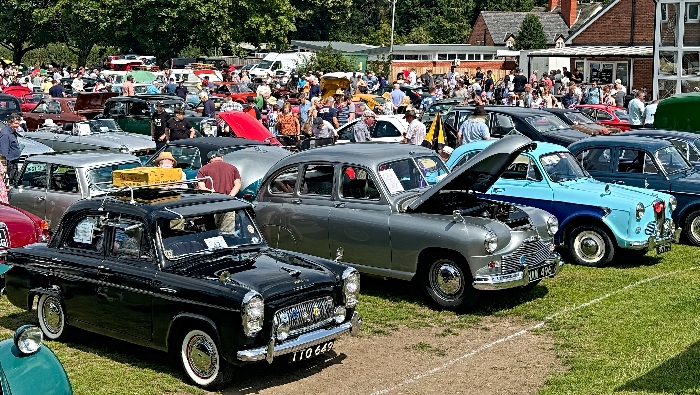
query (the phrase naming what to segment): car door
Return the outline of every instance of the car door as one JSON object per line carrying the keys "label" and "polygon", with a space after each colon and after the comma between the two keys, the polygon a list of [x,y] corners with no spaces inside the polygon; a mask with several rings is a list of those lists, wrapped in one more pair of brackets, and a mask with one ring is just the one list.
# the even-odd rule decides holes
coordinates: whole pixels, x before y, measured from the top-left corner
{"label": "car door", "polygon": [[101,312],[99,325],[108,330],[147,340],[151,340],[152,328],[152,297],[157,267],[155,260],[154,249],[144,223],[139,220],[130,218],[117,218],[109,222],[105,256],[104,263],[98,267],[98,276],[102,281],[97,291],[97,303]]}
{"label": "car door", "polygon": [[46,200],[45,217],[51,228],[55,228],[59,223],[63,214],[71,204],[82,198],[82,192],[78,180],[78,175],[75,167],[58,164],[50,164],[49,169],[49,177],[46,192]]}
{"label": "car door", "polygon": [[591,176],[597,180],[605,182],[610,182],[611,180],[613,164],[613,148],[609,147],[592,147],[582,151],[577,155],[577,159],[581,165]]}
{"label": "car door", "polygon": [[639,148],[617,147],[614,155],[615,161],[615,170],[612,175],[612,182],[619,184],[664,191],[670,191],[670,182],[657,165],[652,154],[645,150]]}
{"label": "car door", "polygon": [[378,266],[384,268],[391,268],[391,245],[389,223],[391,208],[368,169],[355,165],[342,165],[336,178],[338,199],[333,202],[333,206],[330,211],[330,254],[335,255],[336,250],[341,246],[344,250],[343,262],[367,266]]}
{"label": "car door", "polygon": [[552,210],[553,191],[548,182],[543,176],[543,172],[535,161],[529,155],[519,155],[516,159],[501,176],[497,182],[487,191],[486,197],[502,201],[506,201],[536,207],[551,212]]}
{"label": "car door", "polygon": [[46,219],[46,199],[48,180],[49,165],[44,162],[40,162],[26,161],[20,177],[15,185],[15,188],[11,188],[9,192],[9,203],[14,206],[21,208],[43,219]]}

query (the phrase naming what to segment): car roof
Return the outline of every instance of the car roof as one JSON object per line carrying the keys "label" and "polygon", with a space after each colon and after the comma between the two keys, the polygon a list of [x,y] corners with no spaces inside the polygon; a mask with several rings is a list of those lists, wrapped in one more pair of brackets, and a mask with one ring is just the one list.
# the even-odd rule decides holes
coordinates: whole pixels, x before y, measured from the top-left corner
{"label": "car roof", "polygon": [[633,130],[624,132],[625,135],[630,136],[635,136],[659,138],[664,138],[668,137],[682,140],[691,142],[697,140],[700,136],[699,134],[690,132],[671,130],[642,129],[638,130]]}
{"label": "car roof", "polygon": [[253,145],[269,145],[269,143],[253,140],[234,137],[198,137],[200,138],[182,139],[168,142],[168,146],[191,146],[199,148],[212,150],[213,149],[217,149],[223,147]]}
{"label": "car roof", "polygon": [[26,162],[42,162],[54,164],[67,165],[80,168],[92,167],[97,165],[126,162],[140,162],[139,158],[131,154],[117,153],[105,150],[103,151],[74,152],[50,153],[30,156]]}
{"label": "car roof", "polygon": [[574,143],[569,146],[570,150],[573,151],[585,146],[615,146],[638,147],[647,149],[653,151],[669,146],[671,143],[662,139],[645,137],[625,136],[625,132],[617,135],[596,136],[583,139]]}
{"label": "car roof", "polygon": [[344,144],[330,145],[303,151],[282,159],[273,168],[278,168],[297,163],[326,162],[338,162],[356,164],[361,164],[370,167],[375,167],[376,165],[394,160],[406,158],[413,153],[423,156],[432,154],[437,155],[434,151],[426,148],[410,144],[375,142],[368,142],[359,144]]}
{"label": "car roof", "polygon": [[[534,150],[530,151],[533,156],[537,157],[541,155],[556,152],[568,152],[567,148],[560,145],[551,143],[538,141]],[[465,152],[471,151],[475,149],[483,150],[484,149],[499,139],[492,139],[490,140],[480,140],[462,145],[455,149],[452,155],[454,156],[458,156]]]}
{"label": "car roof", "polygon": [[[513,106],[484,106],[485,112],[494,112],[511,114],[518,115],[523,117],[527,116],[542,115],[547,113],[539,109],[521,107]],[[475,106],[456,106],[453,110],[465,109],[468,110],[475,110]]]}
{"label": "car roof", "polygon": [[607,110],[626,110],[626,108],[624,107],[607,105],[603,104],[580,104],[576,106],[578,107],[585,108],[589,108]]}

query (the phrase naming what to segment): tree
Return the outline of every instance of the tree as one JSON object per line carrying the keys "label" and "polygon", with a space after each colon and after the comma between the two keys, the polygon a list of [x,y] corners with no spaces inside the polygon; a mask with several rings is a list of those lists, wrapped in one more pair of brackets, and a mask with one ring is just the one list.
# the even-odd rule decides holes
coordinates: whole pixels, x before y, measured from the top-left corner
{"label": "tree", "polygon": [[46,44],[54,41],[54,35],[49,26],[41,22],[35,11],[47,8],[53,4],[53,0],[4,0],[0,8],[0,45],[11,52],[13,62],[17,64],[21,63],[22,59],[27,52]]}
{"label": "tree", "polygon": [[324,73],[338,71],[352,71],[353,67],[352,63],[344,56],[339,52],[335,50],[329,45],[320,51],[307,58],[307,60],[298,65],[296,69],[297,73],[304,74],[314,72],[319,72]]}
{"label": "tree", "polygon": [[541,23],[539,19],[535,14],[529,13],[525,17],[520,27],[520,30],[515,38],[515,47],[519,50],[542,49],[547,49],[547,39]]}

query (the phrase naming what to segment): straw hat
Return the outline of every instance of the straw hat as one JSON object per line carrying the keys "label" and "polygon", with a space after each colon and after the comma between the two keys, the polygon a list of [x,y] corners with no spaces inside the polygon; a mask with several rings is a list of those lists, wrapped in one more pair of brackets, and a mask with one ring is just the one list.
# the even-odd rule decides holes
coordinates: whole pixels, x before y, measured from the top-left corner
{"label": "straw hat", "polygon": [[385,92],[382,96],[385,100],[390,100],[391,97],[389,92]]}
{"label": "straw hat", "polygon": [[277,99],[275,97],[271,96],[266,99],[268,100],[266,100],[269,105],[273,105],[277,104]]}
{"label": "straw hat", "polygon": [[334,94],[335,95],[343,95],[344,97],[345,93],[342,89],[337,89]]}
{"label": "straw hat", "polygon": [[177,165],[177,160],[173,157],[172,153],[166,151],[162,151],[159,155],[154,162],[154,166],[158,166],[161,161],[167,159],[172,160],[173,162],[173,166]]}

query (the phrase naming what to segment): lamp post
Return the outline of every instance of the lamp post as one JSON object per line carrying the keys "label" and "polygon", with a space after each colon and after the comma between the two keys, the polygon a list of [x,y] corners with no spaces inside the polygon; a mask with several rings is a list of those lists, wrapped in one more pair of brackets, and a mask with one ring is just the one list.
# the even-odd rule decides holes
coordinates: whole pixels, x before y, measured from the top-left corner
{"label": "lamp post", "polygon": [[392,20],[391,29],[390,50],[390,60],[392,59],[393,55],[394,35],[395,16],[395,12],[396,4],[397,0],[388,0],[392,2]]}

